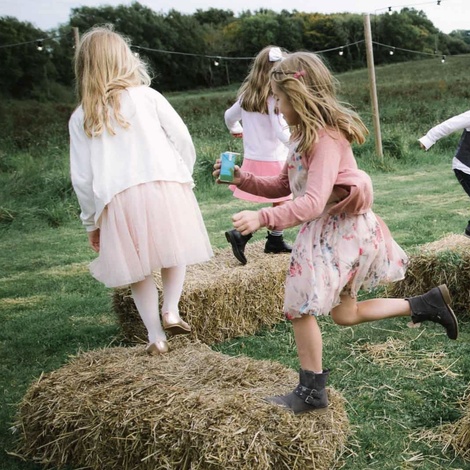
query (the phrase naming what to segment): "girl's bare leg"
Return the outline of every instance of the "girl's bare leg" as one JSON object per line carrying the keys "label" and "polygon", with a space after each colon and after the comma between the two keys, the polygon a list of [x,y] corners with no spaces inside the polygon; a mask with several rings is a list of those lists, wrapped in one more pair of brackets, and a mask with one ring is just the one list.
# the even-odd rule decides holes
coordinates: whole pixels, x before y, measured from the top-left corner
{"label": "girl's bare leg", "polygon": [[322,371],[322,338],[321,331],[315,316],[309,315],[303,315],[303,317],[292,320],[293,329],[300,363],[302,369],[311,371],[320,372]]}
{"label": "girl's bare leg", "polygon": [[373,299],[359,302],[348,295],[343,295],[341,298],[341,304],[332,309],[331,315],[333,320],[337,325],[350,326],[362,323],[389,318],[404,316],[411,316],[411,311],[409,301],[403,299],[383,298]]}

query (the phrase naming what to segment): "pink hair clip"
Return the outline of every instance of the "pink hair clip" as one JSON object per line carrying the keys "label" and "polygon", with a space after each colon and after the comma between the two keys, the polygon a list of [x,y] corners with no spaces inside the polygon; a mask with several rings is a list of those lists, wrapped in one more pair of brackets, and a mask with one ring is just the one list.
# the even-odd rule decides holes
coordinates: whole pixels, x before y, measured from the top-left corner
{"label": "pink hair clip", "polygon": [[294,78],[299,79],[301,77],[306,75],[306,74],[305,70],[302,70],[295,72],[293,75]]}

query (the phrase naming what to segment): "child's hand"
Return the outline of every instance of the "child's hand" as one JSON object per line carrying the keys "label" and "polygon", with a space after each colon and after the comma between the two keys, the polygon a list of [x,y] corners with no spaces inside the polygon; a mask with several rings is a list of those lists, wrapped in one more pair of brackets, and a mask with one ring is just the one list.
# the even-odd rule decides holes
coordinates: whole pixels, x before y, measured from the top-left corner
{"label": "child's hand", "polygon": [[237,165],[234,166],[234,178],[232,182],[221,181],[219,178],[221,165],[221,159],[217,159],[214,165],[214,170],[212,174],[216,179],[216,183],[219,184],[226,184],[238,186],[241,182],[241,174],[240,167]]}
{"label": "child's hand", "polygon": [[89,244],[91,247],[95,252],[99,252],[100,250],[100,229],[96,229],[96,230],[88,232],[88,236]]}
{"label": "child's hand", "polygon": [[231,135],[235,138],[243,138],[243,133],[232,133]]}
{"label": "child's hand", "polygon": [[239,231],[243,235],[247,235],[252,233],[258,230],[261,226],[261,225],[257,211],[251,211],[245,210],[233,215],[232,220],[234,228]]}

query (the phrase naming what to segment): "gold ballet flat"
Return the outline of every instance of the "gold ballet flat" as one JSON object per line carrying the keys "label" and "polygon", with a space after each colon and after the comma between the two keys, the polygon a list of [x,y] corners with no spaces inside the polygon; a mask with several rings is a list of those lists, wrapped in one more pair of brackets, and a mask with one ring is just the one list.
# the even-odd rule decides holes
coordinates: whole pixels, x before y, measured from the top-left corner
{"label": "gold ballet flat", "polygon": [[154,343],[149,343],[151,344],[147,345],[146,350],[147,354],[152,355],[157,355],[167,353],[169,349],[168,342],[165,340],[161,340],[163,341],[158,341]]}
{"label": "gold ballet flat", "polygon": [[188,323],[187,323],[180,318],[178,314],[170,313],[172,312],[166,312],[162,314],[162,320],[163,328],[173,335],[183,334],[187,334],[191,332],[191,328]]}

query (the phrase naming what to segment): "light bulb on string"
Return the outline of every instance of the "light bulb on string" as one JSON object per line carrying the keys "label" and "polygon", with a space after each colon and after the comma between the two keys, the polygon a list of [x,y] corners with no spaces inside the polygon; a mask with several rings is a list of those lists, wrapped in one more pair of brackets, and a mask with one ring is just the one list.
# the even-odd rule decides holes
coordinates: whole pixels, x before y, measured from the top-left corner
{"label": "light bulb on string", "polygon": [[443,55],[442,54],[441,63],[445,63],[446,61],[446,57],[447,56]]}
{"label": "light bulb on string", "polygon": [[441,4],[441,0],[437,0],[437,5],[439,6]]}
{"label": "light bulb on string", "polygon": [[392,12],[392,8],[390,5],[388,8],[388,13],[391,13]]}
{"label": "light bulb on string", "polygon": [[395,48],[394,47],[389,50],[389,55],[393,56],[395,51]]}
{"label": "light bulb on string", "polygon": [[220,62],[218,60],[214,60],[214,66],[216,66],[216,67],[220,65]]}
{"label": "light bulb on string", "polygon": [[343,56],[344,52],[344,48],[345,47],[341,46],[339,52],[337,53],[341,56]]}
{"label": "light bulb on string", "polygon": [[38,40],[36,46],[38,51],[42,51],[43,49],[43,42],[42,40]]}

